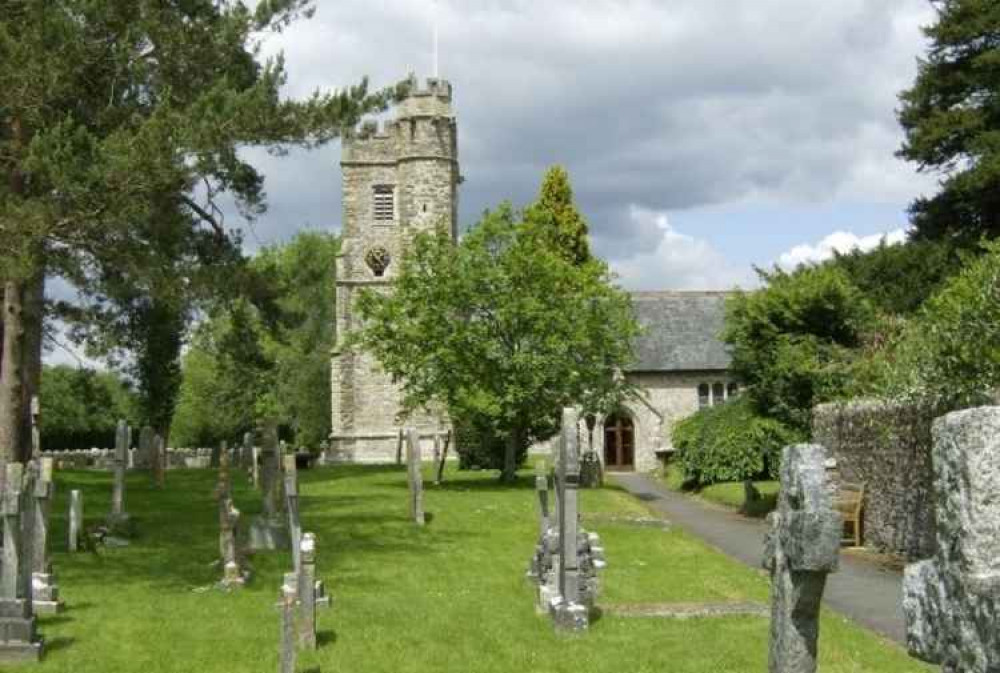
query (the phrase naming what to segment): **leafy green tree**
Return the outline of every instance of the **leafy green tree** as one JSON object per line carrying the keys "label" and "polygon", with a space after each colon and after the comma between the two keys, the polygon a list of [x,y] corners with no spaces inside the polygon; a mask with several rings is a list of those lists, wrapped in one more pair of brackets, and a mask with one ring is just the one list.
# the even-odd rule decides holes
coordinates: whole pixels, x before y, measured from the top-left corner
{"label": "leafy green tree", "polygon": [[732,346],[734,374],[747,385],[746,393],[759,415],[777,420],[795,430],[808,434],[811,410],[814,404],[840,395],[849,383],[851,365],[873,324],[874,314],[869,301],[852,283],[844,271],[834,266],[802,267],[792,274],[782,271],[760,272],[765,287],[755,292],[738,294],[729,301],[723,339]]}
{"label": "leafy green tree", "polygon": [[457,245],[447,235],[419,234],[405,257],[393,293],[364,292],[356,304],[364,327],[351,335],[349,343],[369,350],[402,385],[407,410],[431,405],[445,408],[458,423],[468,420],[488,428],[505,442],[502,479],[513,480],[519,453],[533,441],[551,436],[563,405],[580,405],[589,409],[606,408],[621,398],[627,387],[618,373],[632,360],[632,341],[638,331],[628,295],[613,286],[607,265],[595,259],[579,264],[569,261],[561,251],[536,245],[530,210],[523,221],[507,204],[486,215]]}
{"label": "leafy green tree", "polygon": [[135,424],[139,419],[137,399],[133,391],[120,377],[113,373],[60,365],[43,367],[40,393],[42,441],[43,450],[88,449],[92,447],[108,448],[113,445],[116,423],[121,418]]}
{"label": "leafy green tree", "polygon": [[993,0],[931,0],[937,11],[937,22],[924,30],[931,43],[927,57],[919,62],[918,76],[913,86],[902,93],[898,117],[907,137],[898,155],[918,164],[921,170],[935,170],[943,175],[940,192],[933,197],[917,199],[910,208],[916,236],[930,239],[955,239],[965,244],[974,243],[982,237],[1000,236],[1000,107],[996,102],[1000,92],[1000,5]]}
{"label": "leafy green tree", "polygon": [[0,270],[5,306],[0,382],[0,462],[26,452],[26,402],[37,385],[44,315],[37,300],[46,275],[56,273],[97,284],[108,265],[137,278],[144,272],[149,240],[136,231],[165,212],[183,214],[186,230],[208,230],[222,248],[238,249],[238,233],[224,224],[214,200],[222,193],[232,196],[246,215],[258,215],[264,206],[261,176],[239,156],[236,148],[250,144],[278,147],[289,144],[315,145],[328,141],[367,111],[382,109],[398,92],[369,93],[366,83],[336,93],[317,93],[303,102],[283,99],[279,93],[286,76],[281,58],[260,62],[260,40],[312,9],[309,0],[267,0],[251,10],[241,1],[165,3],[149,0],[65,0],[56,4],[27,0],[0,0],[0,170]]}
{"label": "leafy green tree", "polygon": [[527,209],[526,221],[530,223],[530,230],[539,236],[551,248],[559,251],[570,261],[577,264],[583,264],[591,259],[589,244],[587,223],[575,205],[568,173],[562,166],[554,166],[548,170],[543,180],[538,200]]}

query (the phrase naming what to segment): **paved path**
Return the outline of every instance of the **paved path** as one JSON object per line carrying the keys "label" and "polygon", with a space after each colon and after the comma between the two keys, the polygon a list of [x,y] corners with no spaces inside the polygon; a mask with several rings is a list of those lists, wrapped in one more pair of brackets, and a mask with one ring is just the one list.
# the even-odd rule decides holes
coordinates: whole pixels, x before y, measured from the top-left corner
{"label": "paved path", "polygon": [[[756,569],[761,568],[766,523],[760,520],[751,520],[729,511],[703,504],[692,498],[671,491],[653,478],[638,473],[619,473],[611,476],[616,482],[676,524],[728,555]],[[905,629],[901,606],[901,574],[846,555],[841,555],[840,571],[829,576],[823,600],[828,606],[861,624],[900,643],[905,643]]]}

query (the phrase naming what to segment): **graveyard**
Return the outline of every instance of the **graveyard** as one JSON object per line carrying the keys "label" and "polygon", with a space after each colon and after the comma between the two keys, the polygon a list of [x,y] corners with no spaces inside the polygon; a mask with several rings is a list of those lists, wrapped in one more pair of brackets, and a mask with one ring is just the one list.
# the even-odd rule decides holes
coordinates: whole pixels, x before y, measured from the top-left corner
{"label": "graveyard", "polygon": [[[533,471],[523,470],[516,485],[500,486],[492,474],[447,471],[441,487],[431,486],[432,465],[424,465],[428,524],[417,528],[407,515],[405,467],[398,466],[337,466],[300,472],[301,519],[317,538],[317,570],[332,597],[333,607],[319,612],[317,651],[301,653],[298,671],[363,671],[516,670],[563,671],[672,670],[690,672],[766,670],[768,618],[741,616],[686,620],[603,615],[582,638],[557,635],[545,615],[535,615],[531,583],[524,577],[538,527]],[[111,477],[106,473],[65,469],[57,473],[52,522],[52,556],[67,607],[61,614],[38,618],[48,651],[42,663],[23,669],[50,672],[277,671],[280,633],[276,590],[291,563],[290,552],[261,552],[250,557],[253,575],[244,589],[219,591],[218,528],[214,470],[169,471],[166,490],[153,489],[145,473],[128,474],[127,507],[141,531],[128,547],[70,554],[65,551],[67,496],[72,489],[82,491],[87,523],[99,522],[111,507]],[[643,504],[611,486],[581,492],[582,524],[599,533],[608,553],[598,605],[750,601],[767,605],[768,579],[713,551],[679,529],[657,530],[627,522],[650,516]],[[820,669],[828,672],[932,670],[908,658],[901,647],[881,639],[829,611],[823,611]],[[261,512],[261,497],[241,474],[232,481],[236,505],[247,518]]]}

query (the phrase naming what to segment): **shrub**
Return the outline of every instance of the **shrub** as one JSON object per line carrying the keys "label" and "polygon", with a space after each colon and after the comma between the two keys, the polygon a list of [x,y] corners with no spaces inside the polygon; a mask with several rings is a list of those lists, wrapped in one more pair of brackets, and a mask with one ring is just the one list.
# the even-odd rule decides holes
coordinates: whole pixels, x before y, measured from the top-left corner
{"label": "shrub", "polygon": [[757,415],[749,399],[744,396],[721,405],[705,408],[675,424],[672,433],[672,441],[677,450],[677,458],[687,482],[698,487],[720,482],[775,477],[779,468],[781,449],[785,446],[803,440],[803,434],[777,421]]}

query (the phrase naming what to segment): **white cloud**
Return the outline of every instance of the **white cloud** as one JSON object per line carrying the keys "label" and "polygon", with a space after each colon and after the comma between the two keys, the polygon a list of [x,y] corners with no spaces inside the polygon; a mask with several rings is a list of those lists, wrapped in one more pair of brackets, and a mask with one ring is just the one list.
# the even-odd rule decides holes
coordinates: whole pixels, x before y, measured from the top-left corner
{"label": "white cloud", "polygon": [[643,232],[642,237],[651,244],[643,252],[635,253],[624,259],[610,259],[611,266],[618,275],[622,286],[630,290],[712,290],[755,286],[756,280],[748,271],[737,268],[708,242],[680,232],[672,227],[666,213],[632,204],[628,210],[628,217],[633,229]]}
{"label": "white cloud", "polygon": [[884,239],[889,246],[905,242],[907,235],[904,229],[900,228],[885,233],[863,236],[858,236],[853,233],[844,231],[837,231],[827,236],[815,244],[800,244],[779,256],[778,265],[786,269],[792,269],[802,264],[816,263],[832,258],[835,252],[846,253],[856,249],[866,251],[876,248]]}

